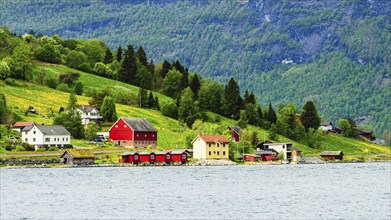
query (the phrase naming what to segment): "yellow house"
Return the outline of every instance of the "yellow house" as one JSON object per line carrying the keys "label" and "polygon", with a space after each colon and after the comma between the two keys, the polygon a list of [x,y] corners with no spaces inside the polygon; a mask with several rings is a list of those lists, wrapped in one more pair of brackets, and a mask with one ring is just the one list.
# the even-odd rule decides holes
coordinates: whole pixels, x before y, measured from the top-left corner
{"label": "yellow house", "polygon": [[230,141],[224,136],[220,135],[199,135],[192,141],[193,149],[193,158],[198,159],[227,159],[228,161],[229,155],[229,145]]}

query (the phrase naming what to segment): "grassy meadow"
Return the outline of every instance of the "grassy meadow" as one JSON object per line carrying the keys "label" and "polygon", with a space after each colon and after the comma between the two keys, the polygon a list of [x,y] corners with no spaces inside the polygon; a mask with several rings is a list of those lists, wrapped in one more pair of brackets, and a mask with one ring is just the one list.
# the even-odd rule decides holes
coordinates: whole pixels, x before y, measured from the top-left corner
{"label": "grassy meadow", "polygon": [[[8,107],[14,112],[23,118],[23,121],[34,121],[40,124],[52,124],[53,118],[47,117],[53,112],[54,116],[58,115],[60,107],[66,107],[68,102],[69,93],[62,92],[48,87],[16,80],[16,85],[8,85],[0,80],[0,91],[6,95]],[[171,118],[165,116],[160,112],[155,110],[145,109],[120,104],[116,104],[117,113],[118,117],[135,117],[146,118],[158,131],[158,147],[162,149],[181,148],[190,147],[190,142],[198,133],[197,129],[192,130],[182,123]],[[295,147],[301,148],[304,156],[318,155],[321,150],[342,150],[347,155],[353,155],[364,156],[370,154],[384,154],[391,155],[391,149],[386,146],[380,146],[367,142],[344,138],[340,135],[328,134],[321,134],[321,149],[313,149],[303,144],[297,143],[283,136],[278,136],[278,141],[283,142],[293,142]],[[98,76],[78,71],[80,74],[80,80],[83,84],[85,89],[98,87],[109,86],[124,88],[137,95],[138,93],[138,87],[133,86]],[[218,133],[224,133],[227,127],[236,123],[235,121],[216,114],[208,112],[208,117],[219,118],[218,122],[213,125],[216,129],[211,129],[209,134]],[[35,68],[43,69],[48,76],[57,77],[58,74],[64,72],[77,71],[64,66],[41,64],[35,64]],[[254,126],[248,126],[245,135],[249,135],[253,132],[257,132],[259,143],[268,139],[268,131],[259,128]],[[94,145],[87,145],[84,140],[72,140],[73,145],[85,147]],[[88,104],[89,97],[81,96],[77,96],[78,104]],[[160,102],[167,102],[172,101],[171,98],[158,94]],[[38,114],[25,113],[29,106],[33,106]],[[108,131],[109,125],[103,126],[101,131]]]}

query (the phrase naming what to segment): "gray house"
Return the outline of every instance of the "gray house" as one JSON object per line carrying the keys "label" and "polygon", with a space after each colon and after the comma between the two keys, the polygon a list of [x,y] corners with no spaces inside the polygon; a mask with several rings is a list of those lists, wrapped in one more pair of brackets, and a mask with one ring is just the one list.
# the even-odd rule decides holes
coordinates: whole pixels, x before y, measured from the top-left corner
{"label": "gray house", "polygon": [[71,150],[66,150],[60,157],[60,159],[61,163],[65,164],[80,165],[90,165],[94,164],[94,156],[92,152],[87,150],[79,150],[69,149]]}

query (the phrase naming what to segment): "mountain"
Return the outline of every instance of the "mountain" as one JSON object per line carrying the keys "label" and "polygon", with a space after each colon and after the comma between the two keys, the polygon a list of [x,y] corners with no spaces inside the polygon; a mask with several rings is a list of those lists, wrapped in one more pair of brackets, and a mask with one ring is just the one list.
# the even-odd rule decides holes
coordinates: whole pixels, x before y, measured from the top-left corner
{"label": "mountain", "polygon": [[366,119],[362,125],[376,130],[379,137],[383,131],[391,129],[390,102],[391,93],[390,82],[391,36],[390,32],[391,4],[388,0],[337,0],[323,1],[319,0],[303,1],[296,0],[284,1],[261,0],[221,1],[180,1],[168,0],[132,1],[104,0],[67,2],[50,0],[27,1],[22,0],[0,2],[0,24],[8,26],[12,30],[19,34],[27,33],[32,29],[37,33],[48,35],[58,34],[66,38],[97,38],[107,42],[112,49],[128,44],[141,45],[149,52],[148,56],[157,63],[165,59],[172,61],[178,59],[193,71],[225,83],[231,75],[237,80],[242,90],[248,89],[254,92],[264,107],[270,102],[274,104],[292,102],[300,106],[307,100],[313,100],[319,108],[324,120],[330,120],[334,122],[343,117]]}

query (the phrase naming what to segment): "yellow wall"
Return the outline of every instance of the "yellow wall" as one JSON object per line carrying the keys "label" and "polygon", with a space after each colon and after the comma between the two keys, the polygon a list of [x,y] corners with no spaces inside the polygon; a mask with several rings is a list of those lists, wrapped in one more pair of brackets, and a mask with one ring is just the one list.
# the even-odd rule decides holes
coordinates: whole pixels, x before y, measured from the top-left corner
{"label": "yellow wall", "polygon": [[[198,159],[228,159],[229,157],[229,143],[225,143],[225,147],[223,147],[223,143],[215,143],[210,143],[210,147],[209,148],[209,143],[207,143],[199,137],[193,142],[193,158]],[[209,155],[209,152],[211,152],[211,155]],[[217,144],[220,146],[218,147],[217,148]],[[225,156],[224,154],[225,151]]]}

